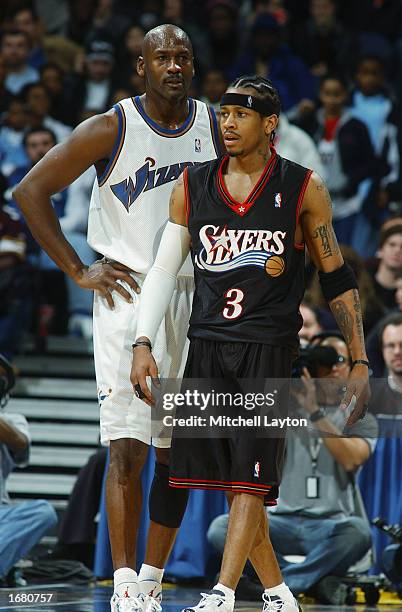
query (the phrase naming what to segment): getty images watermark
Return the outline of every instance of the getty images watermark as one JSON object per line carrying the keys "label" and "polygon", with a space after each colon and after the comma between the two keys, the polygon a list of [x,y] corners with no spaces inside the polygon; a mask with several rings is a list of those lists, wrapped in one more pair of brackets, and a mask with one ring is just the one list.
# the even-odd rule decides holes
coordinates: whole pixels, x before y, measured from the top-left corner
{"label": "getty images watermark", "polygon": [[[213,389],[208,392],[203,392],[196,389],[187,389],[183,392],[171,393],[162,393],[162,405],[163,411],[174,411],[178,408],[185,408],[190,412],[188,416],[172,414],[165,414],[162,418],[163,425],[167,427],[188,427],[249,428],[272,427],[282,429],[286,427],[308,427],[308,422],[307,418],[289,417],[273,417],[271,413],[261,414],[259,409],[275,407],[278,393],[277,389],[267,393],[218,392]],[[242,409],[258,413],[246,416],[241,414],[216,414],[215,410],[210,414],[211,409],[222,408]],[[206,415],[191,414],[194,407]]]}
{"label": "getty images watermark", "polygon": [[152,409],[152,435],[162,437],[171,435],[173,429],[175,437],[209,437],[213,438],[228,437],[238,436],[259,437],[285,437],[288,429],[308,428],[309,422],[307,415],[300,415],[288,410],[290,390],[289,379],[190,379],[180,380],[164,379],[159,389],[154,388],[157,399],[156,404]]}

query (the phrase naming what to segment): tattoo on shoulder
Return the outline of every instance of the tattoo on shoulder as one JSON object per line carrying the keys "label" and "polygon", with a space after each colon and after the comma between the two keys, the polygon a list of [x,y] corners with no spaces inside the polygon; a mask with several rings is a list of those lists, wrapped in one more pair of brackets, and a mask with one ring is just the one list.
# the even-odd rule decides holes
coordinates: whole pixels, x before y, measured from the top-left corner
{"label": "tattoo on shoulder", "polygon": [[343,300],[339,299],[331,302],[331,309],[334,315],[336,321],[340,329],[344,336],[345,340],[348,345],[352,341],[353,335],[353,330],[354,322],[353,317],[349,311],[347,304]]}
{"label": "tattoo on shoulder", "polygon": [[324,195],[327,202],[331,209],[332,209],[332,201],[328,190],[326,186],[322,181],[320,184],[319,182],[316,186],[317,191],[322,192],[324,192]]}

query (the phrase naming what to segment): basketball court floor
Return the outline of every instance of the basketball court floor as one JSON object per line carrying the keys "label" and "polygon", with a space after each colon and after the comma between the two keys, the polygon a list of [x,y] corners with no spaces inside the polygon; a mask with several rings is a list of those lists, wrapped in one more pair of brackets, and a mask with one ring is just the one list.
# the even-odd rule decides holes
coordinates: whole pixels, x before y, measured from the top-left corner
{"label": "basketball court floor", "polygon": [[[39,589],[32,588],[6,591],[0,590],[0,610],[7,610],[11,612],[19,612],[23,611],[38,612],[110,612],[110,599],[112,592],[111,586],[79,587],[60,585],[53,585],[49,587],[43,586]],[[186,606],[196,603],[199,599],[200,589],[177,587],[168,588],[164,589],[163,612],[179,612]],[[402,611],[402,605],[380,605],[376,607],[368,607],[363,604],[352,607],[346,606],[321,606],[302,603],[303,612],[334,612],[338,610],[344,612],[391,612]],[[238,601],[236,605],[236,611],[243,612],[250,612],[256,610],[262,610],[262,603],[254,602]],[[48,600],[51,594],[50,603],[46,604],[33,603],[38,594],[46,595]],[[20,603],[22,599],[26,599],[24,603]],[[25,592],[26,598],[22,597]]]}

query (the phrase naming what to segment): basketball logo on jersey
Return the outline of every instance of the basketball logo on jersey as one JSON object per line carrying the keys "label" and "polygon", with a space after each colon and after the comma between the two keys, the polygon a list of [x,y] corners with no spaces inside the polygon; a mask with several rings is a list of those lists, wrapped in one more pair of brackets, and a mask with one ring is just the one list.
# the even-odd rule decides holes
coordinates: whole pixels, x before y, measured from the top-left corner
{"label": "basketball logo on jersey", "polygon": [[157,162],[153,158],[147,157],[144,164],[135,173],[135,183],[130,176],[119,183],[110,186],[113,193],[120,201],[128,212],[130,207],[138,198],[143,193],[176,180],[182,173],[185,168],[196,164],[196,162],[186,162],[178,163],[153,169]]}
{"label": "basketball logo on jersey", "polygon": [[255,478],[259,478],[260,476],[260,463],[261,462],[257,461],[254,466],[254,476]]}
{"label": "basketball logo on jersey", "polygon": [[282,194],[279,192],[275,194],[275,206],[276,208],[280,208],[282,203]]}
{"label": "basketball logo on jersey", "polygon": [[[280,257],[285,251],[284,241],[286,236],[286,232],[265,230],[232,229],[211,225],[205,225],[199,230],[199,235],[202,246],[195,256],[195,263],[199,268],[213,272],[222,272],[245,266],[256,266],[264,269],[269,276],[277,276],[283,273],[285,266],[284,258]],[[270,265],[271,258],[275,264]]]}
{"label": "basketball logo on jersey", "polygon": [[199,138],[195,138],[195,152],[200,153],[201,151],[201,140]]}

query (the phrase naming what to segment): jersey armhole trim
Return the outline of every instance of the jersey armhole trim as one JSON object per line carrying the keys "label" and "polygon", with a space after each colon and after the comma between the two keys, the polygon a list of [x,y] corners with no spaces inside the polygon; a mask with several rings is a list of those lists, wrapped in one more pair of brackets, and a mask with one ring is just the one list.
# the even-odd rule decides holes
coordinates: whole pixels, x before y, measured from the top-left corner
{"label": "jersey armhole trim", "polygon": [[118,133],[113,149],[111,156],[107,165],[104,171],[100,177],[98,177],[98,181],[99,187],[103,186],[109,177],[118,159],[124,144],[126,129],[126,119],[125,114],[123,108],[119,102],[113,106],[117,114],[118,120]]}
{"label": "jersey armhole trim", "polygon": [[[305,176],[299,195],[296,208],[296,221],[295,228],[296,230],[299,220],[300,212],[301,208],[304,198],[305,192],[307,188],[308,183],[313,172],[313,170],[308,170]],[[294,243],[294,247],[300,250],[304,249],[304,243]]]}
{"label": "jersey armhole trim", "polygon": [[187,228],[188,226],[189,218],[191,206],[190,199],[188,181],[188,167],[186,167],[183,172],[183,181],[185,193],[185,200],[186,216]]}
{"label": "jersey armhole trim", "polygon": [[214,109],[210,106],[207,107],[209,118],[212,138],[215,151],[217,157],[221,157],[224,153],[222,147],[219,135],[219,131],[216,114]]}

